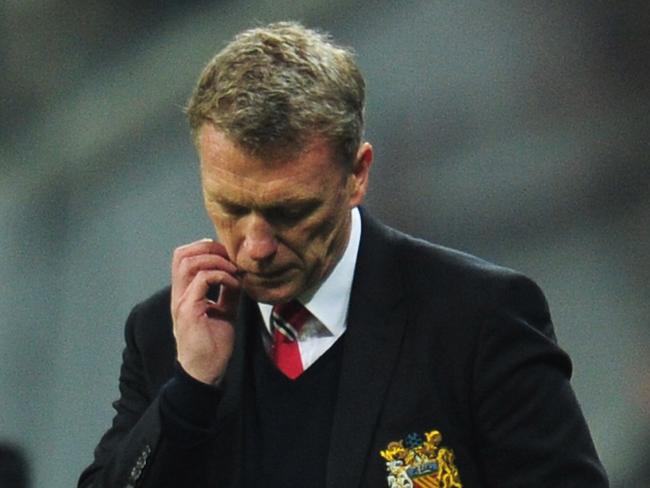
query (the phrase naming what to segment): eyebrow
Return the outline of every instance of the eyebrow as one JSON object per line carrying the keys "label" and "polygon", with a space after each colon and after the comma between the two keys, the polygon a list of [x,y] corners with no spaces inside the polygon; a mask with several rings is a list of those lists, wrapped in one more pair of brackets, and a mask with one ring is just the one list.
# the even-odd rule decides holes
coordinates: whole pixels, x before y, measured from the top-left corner
{"label": "eyebrow", "polygon": [[268,203],[268,204],[260,206],[256,205],[249,205],[241,202],[237,202],[221,195],[208,192],[208,199],[227,206],[266,209],[270,209],[284,207],[309,207],[318,205],[321,201],[317,198],[311,197],[302,198],[298,197],[293,197],[281,198]]}

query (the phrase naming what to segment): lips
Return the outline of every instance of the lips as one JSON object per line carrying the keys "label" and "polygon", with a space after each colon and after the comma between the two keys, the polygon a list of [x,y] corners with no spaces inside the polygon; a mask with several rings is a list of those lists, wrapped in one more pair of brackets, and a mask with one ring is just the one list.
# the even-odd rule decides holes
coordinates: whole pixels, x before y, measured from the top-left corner
{"label": "lips", "polygon": [[284,276],[288,272],[290,268],[285,268],[276,271],[268,272],[261,272],[243,271],[244,276],[252,277],[259,280],[275,280]]}

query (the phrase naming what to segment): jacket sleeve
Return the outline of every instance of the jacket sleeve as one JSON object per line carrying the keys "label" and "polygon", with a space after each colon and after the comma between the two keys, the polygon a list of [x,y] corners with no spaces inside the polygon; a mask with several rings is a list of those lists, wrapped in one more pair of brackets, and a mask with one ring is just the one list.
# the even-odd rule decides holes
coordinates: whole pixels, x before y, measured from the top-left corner
{"label": "jacket sleeve", "polygon": [[[205,462],[206,451],[205,444],[214,435],[214,412],[221,397],[220,388],[200,384],[192,379],[177,365],[169,380],[161,387],[157,388],[151,384],[151,372],[146,370],[137,332],[144,322],[151,321],[151,316],[143,317],[142,306],[137,306],[131,313],[127,321],[125,331],[126,346],[124,350],[119,382],[119,399],[112,404],[116,412],[110,429],[104,434],[95,450],[93,463],[81,474],[78,484],[79,488],[111,488],[203,486],[203,480],[198,478],[206,471],[196,468]],[[188,404],[196,408],[189,409]]]}
{"label": "jacket sleeve", "polygon": [[480,331],[474,369],[473,409],[478,433],[479,456],[484,476],[490,486],[503,488],[527,486],[552,487],[608,487],[607,478],[597,455],[581,410],[570,385],[571,364],[567,355],[557,346],[546,302],[539,288],[527,278],[517,275],[510,278],[502,296],[495,300],[496,306],[488,313]]}

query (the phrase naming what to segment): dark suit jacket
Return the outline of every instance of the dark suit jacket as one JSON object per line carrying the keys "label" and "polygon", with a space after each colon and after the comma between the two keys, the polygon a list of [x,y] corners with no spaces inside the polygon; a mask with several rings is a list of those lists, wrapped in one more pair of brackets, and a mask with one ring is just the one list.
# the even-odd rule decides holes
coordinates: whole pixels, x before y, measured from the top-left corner
{"label": "dark suit jacket", "polygon": [[[362,237],[353,284],[327,468],[328,488],[388,487],[386,461],[380,454],[392,440],[407,445],[409,436],[437,430],[442,436],[439,447],[452,450],[463,487],[604,487],[609,485],[569,382],[571,362],[557,345],[545,299],[536,285],[522,275],[478,259],[410,237],[381,225],[364,212],[362,216]],[[236,347],[221,389],[195,384],[175,366],[175,349],[169,310],[169,290],[164,290],[134,308],[127,322],[119,398],[114,405],[117,415],[95,451],[95,461],[81,476],[79,487],[240,487],[242,465],[244,379],[248,375],[246,358],[250,333],[260,333],[254,325],[259,319],[256,305],[244,296],[238,318]]]}

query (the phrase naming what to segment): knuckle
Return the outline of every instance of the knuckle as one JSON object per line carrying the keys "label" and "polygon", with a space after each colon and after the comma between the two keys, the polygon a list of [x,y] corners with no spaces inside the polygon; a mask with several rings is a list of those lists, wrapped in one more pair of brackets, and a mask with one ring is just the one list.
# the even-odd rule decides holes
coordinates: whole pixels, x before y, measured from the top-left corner
{"label": "knuckle", "polygon": [[183,276],[188,274],[190,265],[189,258],[185,257],[180,257],[178,263],[177,268],[180,275]]}
{"label": "knuckle", "polygon": [[227,275],[224,271],[220,270],[202,270],[199,272],[202,280],[209,284],[212,283],[221,283],[227,280]]}
{"label": "knuckle", "polygon": [[183,254],[183,252],[186,247],[187,246],[179,246],[174,249],[172,255],[175,260],[177,260],[181,258]]}
{"label": "knuckle", "polygon": [[177,267],[178,267],[179,263],[181,263],[183,258],[183,251],[181,247],[179,247],[174,250],[172,254],[172,267],[173,269]]}
{"label": "knuckle", "polygon": [[197,278],[203,281],[212,281],[213,276],[214,277],[216,278],[219,272],[218,271],[208,270],[199,270],[196,274]]}

